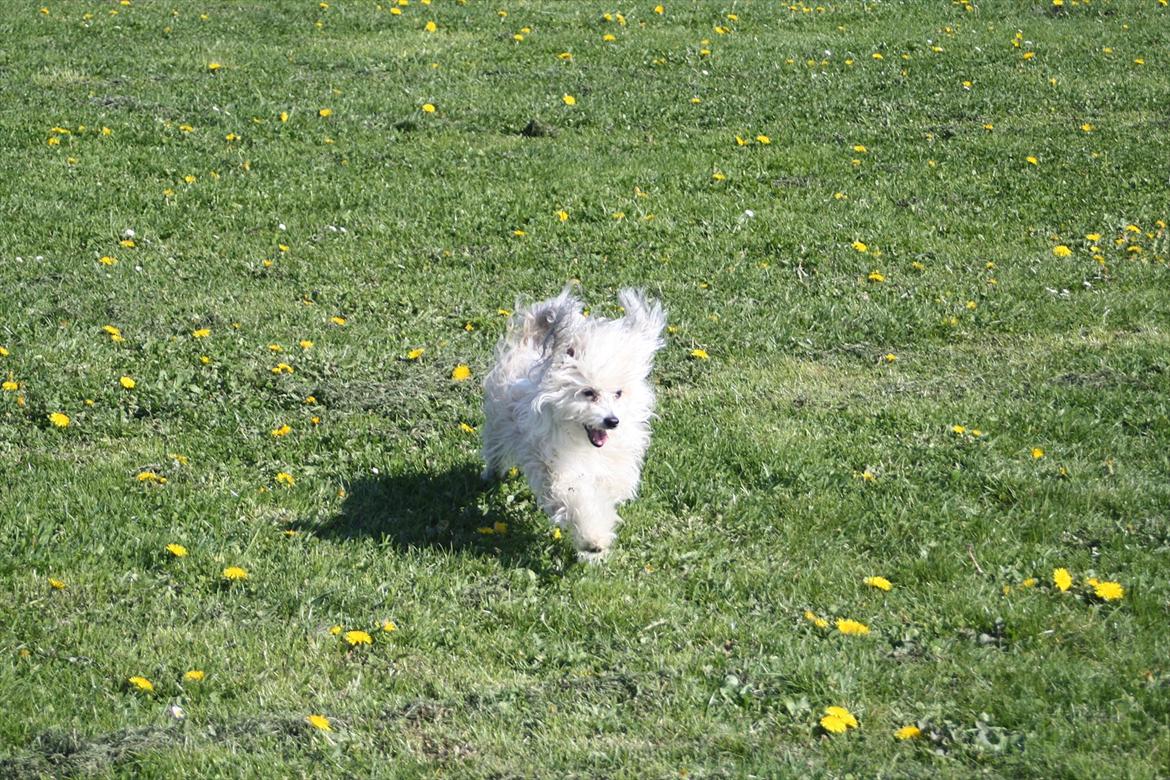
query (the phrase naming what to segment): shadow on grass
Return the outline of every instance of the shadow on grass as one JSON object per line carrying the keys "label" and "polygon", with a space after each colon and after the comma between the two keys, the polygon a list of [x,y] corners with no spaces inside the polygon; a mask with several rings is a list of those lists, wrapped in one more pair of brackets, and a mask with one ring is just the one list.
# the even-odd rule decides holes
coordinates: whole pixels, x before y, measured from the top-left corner
{"label": "shadow on grass", "polygon": [[542,570],[548,563],[540,561],[544,541],[535,534],[531,523],[507,514],[499,500],[496,485],[482,482],[477,469],[468,464],[439,472],[412,472],[363,478],[349,485],[340,513],[326,521],[306,528],[322,539],[340,540],[369,538],[388,543],[400,551],[427,549],[494,557],[506,564]]}

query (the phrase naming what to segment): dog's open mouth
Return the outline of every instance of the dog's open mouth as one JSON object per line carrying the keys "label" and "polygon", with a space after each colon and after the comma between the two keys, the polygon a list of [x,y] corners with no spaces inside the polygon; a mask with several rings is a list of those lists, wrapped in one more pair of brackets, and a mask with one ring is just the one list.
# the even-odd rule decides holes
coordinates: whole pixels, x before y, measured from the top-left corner
{"label": "dog's open mouth", "polygon": [[594,447],[600,448],[606,443],[608,436],[607,431],[602,429],[595,429],[585,424],[585,428],[590,442]]}

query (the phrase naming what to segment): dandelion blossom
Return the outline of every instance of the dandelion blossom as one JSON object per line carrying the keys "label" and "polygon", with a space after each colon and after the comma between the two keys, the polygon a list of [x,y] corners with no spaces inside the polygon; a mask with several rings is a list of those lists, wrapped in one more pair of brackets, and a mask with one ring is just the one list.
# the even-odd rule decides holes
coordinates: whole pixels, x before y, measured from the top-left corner
{"label": "dandelion blossom", "polygon": [[885,577],[878,576],[865,577],[863,581],[865,585],[885,591],[889,591],[892,590],[892,584]]}
{"label": "dandelion blossom", "polygon": [[576,99],[573,95],[567,94],[563,94],[562,100],[565,105],[572,106],[576,105]]}
{"label": "dandelion blossom", "polygon": [[140,676],[133,676],[128,678],[128,683],[137,690],[146,693],[154,693],[154,686],[147,678]]}
{"label": "dandelion blossom", "polygon": [[1121,599],[1124,595],[1124,588],[1120,583],[1109,581],[1095,581],[1092,583],[1094,590],[1094,595],[1099,598],[1106,601],[1112,601]]}
{"label": "dandelion blossom", "polygon": [[194,669],[184,673],[183,680],[187,682],[197,682],[202,681],[205,677],[205,671]]}
{"label": "dandelion blossom", "polygon": [[818,616],[810,610],[806,610],[803,614],[804,619],[811,623],[816,627],[820,629],[824,629],[828,627],[829,623],[826,619]]}
{"label": "dandelion blossom", "polygon": [[67,586],[65,582],[61,580],[53,578],[49,578],[48,582],[51,588],[55,590],[64,590]]}
{"label": "dandelion blossom", "polygon": [[903,741],[915,738],[921,735],[922,731],[917,725],[907,725],[897,729],[894,733],[894,738],[900,741]]}
{"label": "dandelion blossom", "polygon": [[435,105],[431,103],[426,103],[421,106],[421,110],[425,113],[435,113],[436,109]]}
{"label": "dandelion blossom", "polygon": [[1053,255],[1060,258],[1066,258],[1072,255],[1072,251],[1067,245],[1057,245],[1052,250]]}
{"label": "dandelion blossom", "polygon": [[468,380],[471,376],[471,369],[465,364],[458,364],[453,370],[451,376],[452,380],[459,382]]}
{"label": "dandelion blossom", "polygon": [[851,246],[856,251],[860,253],[864,253],[868,252],[868,246],[864,243],[860,241],[854,241]]}
{"label": "dandelion blossom", "polygon": [[1062,592],[1067,592],[1072,584],[1072,578],[1069,572],[1066,568],[1058,568],[1053,571],[1052,577],[1054,585]]}
{"label": "dandelion blossom", "polygon": [[410,350],[407,354],[407,360],[415,361],[419,359],[425,352],[425,348],[417,348]]}
{"label": "dandelion blossom", "polygon": [[70,419],[66,414],[59,412],[54,412],[48,415],[48,419],[53,426],[60,428],[66,428],[71,423]]}
{"label": "dandelion blossom", "polygon": [[247,580],[250,574],[244,568],[236,566],[231,566],[223,569],[222,574],[223,578],[231,582]]}
{"label": "dandelion blossom", "polygon": [[858,722],[853,714],[843,707],[835,706],[830,706],[825,708],[820,724],[827,732],[835,734],[845,733],[850,728],[858,728]]}
{"label": "dandelion blossom", "polygon": [[316,729],[327,732],[332,731],[332,727],[328,718],[322,715],[316,714],[313,714],[306,716],[305,721],[307,724]]}
{"label": "dandelion blossom", "polygon": [[864,624],[854,620],[848,619],[842,619],[838,618],[836,622],[836,627],[839,632],[846,635],[865,635],[869,633],[869,628]]}
{"label": "dandelion blossom", "polygon": [[319,117],[323,118],[327,118],[333,115],[333,110],[330,108],[321,108],[318,112]]}
{"label": "dandelion blossom", "polygon": [[171,543],[166,545],[164,549],[172,556],[178,558],[186,557],[188,554],[188,550],[183,545],[175,543]]}
{"label": "dandelion blossom", "polygon": [[355,647],[359,645],[372,645],[372,638],[367,632],[360,630],[352,630],[344,633],[343,638],[351,647]]}
{"label": "dandelion blossom", "polygon": [[381,630],[386,633],[391,633],[398,630],[396,624],[391,620],[388,619],[383,622],[381,626]]}
{"label": "dandelion blossom", "polygon": [[286,472],[278,472],[275,476],[275,480],[277,483],[287,487],[291,487],[295,484],[295,480],[293,476]]}
{"label": "dandelion blossom", "polygon": [[132,378],[128,376],[122,376],[119,380],[120,385],[125,389],[134,389],[136,386],[136,381]]}
{"label": "dandelion blossom", "polygon": [[706,350],[699,348],[691,350],[690,355],[693,359],[700,360],[709,360],[709,355]]}

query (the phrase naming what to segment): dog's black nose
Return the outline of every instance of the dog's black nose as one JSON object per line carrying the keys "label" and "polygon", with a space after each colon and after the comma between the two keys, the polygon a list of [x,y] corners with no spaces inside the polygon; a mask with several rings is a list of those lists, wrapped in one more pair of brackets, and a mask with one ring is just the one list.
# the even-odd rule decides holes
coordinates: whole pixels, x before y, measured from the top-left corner
{"label": "dog's black nose", "polygon": [[606,429],[612,429],[617,427],[619,423],[619,419],[615,416],[610,415],[604,418],[602,422]]}
{"label": "dog's black nose", "polygon": [[585,551],[591,553],[598,553],[602,552],[603,548],[598,545],[595,544],[591,545],[586,545]]}

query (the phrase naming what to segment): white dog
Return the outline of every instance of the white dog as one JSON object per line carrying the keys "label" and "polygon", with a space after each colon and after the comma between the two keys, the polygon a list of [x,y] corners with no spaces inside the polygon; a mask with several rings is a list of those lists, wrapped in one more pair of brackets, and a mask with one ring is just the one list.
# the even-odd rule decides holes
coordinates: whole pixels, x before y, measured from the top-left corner
{"label": "white dog", "polygon": [[484,480],[500,475],[515,464],[522,470],[539,504],[557,526],[568,531],[581,559],[596,562],[610,549],[620,519],[615,507],[635,496],[650,435],[649,422],[653,414],[654,393],[648,379],[655,353],[661,348],[665,316],[660,304],[631,289],[621,290],[619,300],[626,313],[619,320],[582,315],[582,304],[565,289],[559,296],[515,312],[497,348],[497,362],[485,379],[485,421],[483,433]]}

